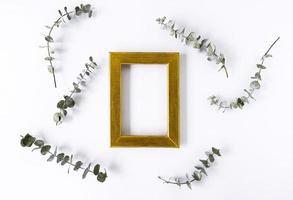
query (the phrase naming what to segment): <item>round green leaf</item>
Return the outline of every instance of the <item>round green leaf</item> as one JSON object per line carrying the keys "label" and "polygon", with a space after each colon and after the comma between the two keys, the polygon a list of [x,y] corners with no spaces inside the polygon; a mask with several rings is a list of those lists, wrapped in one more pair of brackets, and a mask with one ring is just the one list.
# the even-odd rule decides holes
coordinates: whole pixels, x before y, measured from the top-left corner
{"label": "round green leaf", "polygon": [[256,80],[257,81],[253,81],[250,83],[250,87],[253,89],[260,89],[260,87],[261,87],[259,82]]}
{"label": "round green leaf", "polygon": [[41,153],[42,155],[46,155],[49,151],[51,148],[51,146],[50,145],[46,145],[41,148]]}
{"label": "round green leaf", "polygon": [[41,147],[44,145],[44,141],[42,140],[36,140],[34,143],[36,146]]}
{"label": "round green leaf", "polygon": [[100,172],[99,173],[97,177],[97,180],[100,182],[104,182],[105,181],[107,177],[107,173],[105,172],[106,173]]}
{"label": "round green leaf", "polygon": [[61,163],[61,165],[65,165],[69,160],[70,158],[67,154],[63,159]]}
{"label": "round green leaf", "polygon": [[61,123],[63,119],[63,117],[61,113],[58,112],[54,114],[53,119],[56,124],[57,125]]}
{"label": "round green leaf", "polygon": [[63,159],[65,155],[64,153],[59,153],[57,156],[57,163],[61,162]]}
{"label": "round green leaf", "polygon": [[76,171],[81,167],[83,163],[81,161],[77,161],[75,164],[74,169],[74,171]]}
{"label": "round green leaf", "polygon": [[64,100],[60,100],[57,104],[57,108],[62,109],[66,109],[65,106],[65,101]]}
{"label": "round green leaf", "polygon": [[100,165],[98,164],[96,164],[93,171],[95,175],[99,175],[98,174],[100,170]]}
{"label": "round green leaf", "polygon": [[76,102],[72,99],[74,98],[68,97],[65,99],[65,105],[70,108],[74,107],[75,103]]}
{"label": "round green leaf", "polygon": [[35,142],[36,138],[30,135],[31,134],[27,134],[22,138],[20,144],[21,142],[21,146],[26,147],[31,147],[34,142]]}
{"label": "round green leaf", "polygon": [[215,160],[214,156],[211,154],[210,155],[209,153],[208,158],[210,162],[214,162]]}

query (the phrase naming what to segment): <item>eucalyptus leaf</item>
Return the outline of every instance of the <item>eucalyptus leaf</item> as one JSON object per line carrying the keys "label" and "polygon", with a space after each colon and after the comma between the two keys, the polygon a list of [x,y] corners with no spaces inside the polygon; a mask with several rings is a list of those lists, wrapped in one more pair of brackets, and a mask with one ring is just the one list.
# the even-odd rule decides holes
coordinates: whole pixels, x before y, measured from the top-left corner
{"label": "eucalyptus leaf", "polygon": [[86,178],[87,175],[90,169],[91,163],[90,163],[86,169],[84,171],[82,175],[82,179]]}
{"label": "eucalyptus leaf", "polygon": [[75,92],[78,93],[82,92],[81,91],[81,89],[79,88],[75,88]]}
{"label": "eucalyptus leaf", "polygon": [[53,154],[51,155],[50,156],[47,160],[49,162],[54,160],[55,156]]}
{"label": "eucalyptus leaf", "polygon": [[212,151],[215,155],[220,156],[221,156],[220,150],[214,147],[212,147]]}
{"label": "eucalyptus leaf", "polygon": [[105,172],[106,173],[100,172],[99,173],[97,176],[97,180],[100,182],[104,182],[105,181],[107,177],[107,173]]}
{"label": "eucalyptus leaf", "polygon": [[44,58],[46,61],[50,61],[54,60],[54,58],[50,56],[48,56]]}
{"label": "eucalyptus leaf", "polygon": [[82,7],[82,11],[85,13],[89,13],[91,10],[91,5],[89,4],[87,4]]}
{"label": "eucalyptus leaf", "polygon": [[65,104],[65,100],[60,100],[57,104],[57,108],[62,109],[66,109]]}
{"label": "eucalyptus leaf", "polygon": [[64,109],[63,108],[62,112],[65,117],[67,115],[67,111]]}
{"label": "eucalyptus leaf", "polygon": [[61,113],[58,112],[54,114],[53,119],[56,124],[57,125],[61,123],[63,119],[63,117]]}
{"label": "eucalyptus leaf", "polygon": [[210,166],[209,162],[207,161],[209,160],[200,160],[201,163],[207,168],[211,167]]}
{"label": "eucalyptus leaf", "polygon": [[243,105],[244,107],[244,102],[241,98],[237,98],[237,103],[238,107],[242,109]]}
{"label": "eucalyptus leaf", "polygon": [[191,184],[190,181],[186,181],[186,186],[187,184],[188,188],[192,190]]}
{"label": "eucalyptus leaf", "polygon": [[213,155],[214,154],[210,154],[209,153],[208,158],[210,162],[214,162],[215,160],[215,159]]}
{"label": "eucalyptus leaf", "polygon": [[202,176],[200,172],[194,172],[192,176],[196,181],[200,181],[202,178]]}
{"label": "eucalyptus leaf", "polygon": [[208,176],[206,171],[205,168],[204,168],[200,166],[196,166],[194,167],[198,170],[200,170],[200,172],[206,175],[207,176]]}
{"label": "eucalyptus leaf", "polygon": [[36,139],[36,138],[30,135],[31,134],[26,134],[21,140],[21,146],[26,147],[31,147],[34,143]]}
{"label": "eucalyptus leaf", "polygon": [[54,42],[53,38],[52,37],[48,35],[48,36],[45,37],[45,40],[48,42]]}
{"label": "eucalyptus leaf", "polygon": [[100,171],[100,165],[98,164],[96,164],[93,171],[94,175],[98,175],[98,174]]}
{"label": "eucalyptus leaf", "polygon": [[266,67],[265,66],[261,64],[257,64],[257,68],[262,69],[266,69]]}
{"label": "eucalyptus leaf", "polygon": [[67,173],[69,174],[71,165],[72,164],[73,156],[72,154],[70,157],[68,169]]}
{"label": "eucalyptus leaf", "polygon": [[65,165],[69,160],[71,158],[67,155],[66,155],[61,162],[61,165]]}
{"label": "eucalyptus leaf", "polygon": [[50,73],[53,73],[54,69],[52,66],[48,66],[48,68],[47,68]]}
{"label": "eucalyptus leaf", "polygon": [[77,6],[75,8],[75,14],[78,16],[80,16],[82,13],[83,12],[81,8]]}
{"label": "eucalyptus leaf", "polygon": [[63,159],[65,155],[64,153],[59,153],[57,156],[57,163],[61,162]]}
{"label": "eucalyptus leaf", "polygon": [[92,17],[93,13],[92,9],[91,11],[90,9],[88,16],[90,19]]}
{"label": "eucalyptus leaf", "polygon": [[266,54],[264,57],[268,58],[273,56],[270,54]]}
{"label": "eucalyptus leaf", "polygon": [[75,164],[74,169],[74,171],[76,171],[81,167],[83,163],[81,161],[77,161]]}
{"label": "eucalyptus leaf", "polygon": [[69,97],[65,99],[65,105],[70,108],[74,107],[75,103],[76,102],[72,99],[74,98]]}
{"label": "eucalyptus leaf", "polygon": [[256,80],[257,81],[253,81],[250,83],[250,87],[253,89],[260,89],[260,87],[261,87],[259,82]]}
{"label": "eucalyptus leaf", "polygon": [[44,145],[41,149],[41,154],[44,155],[45,155],[50,151],[51,147],[50,145]]}

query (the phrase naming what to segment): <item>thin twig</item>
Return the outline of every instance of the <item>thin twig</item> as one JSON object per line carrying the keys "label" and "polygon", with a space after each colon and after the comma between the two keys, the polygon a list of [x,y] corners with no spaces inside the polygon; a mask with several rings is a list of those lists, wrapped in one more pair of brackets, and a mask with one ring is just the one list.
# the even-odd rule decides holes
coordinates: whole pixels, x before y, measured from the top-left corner
{"label": "thin twig", "polygon": [[[48,36],[52,37],[51,36],[52,32],[54,28],[58,23],[59,25],[59,21],[69,14],[71,14],[75,11],[70,11],[72,12],[66,13],[64,14],[57,19],[51,27],[49,31]],[[51,58],[49,61],[50,65],[52,68],[52,72],[54,83],[55,88],[57,88],[57,86],[55,74],[55,69],[53,65]],[[50,53],[51,46],[50,48],[50,43],[51,42],[47,41],[47,49],[48,57],[51,57],[51,51]]]}

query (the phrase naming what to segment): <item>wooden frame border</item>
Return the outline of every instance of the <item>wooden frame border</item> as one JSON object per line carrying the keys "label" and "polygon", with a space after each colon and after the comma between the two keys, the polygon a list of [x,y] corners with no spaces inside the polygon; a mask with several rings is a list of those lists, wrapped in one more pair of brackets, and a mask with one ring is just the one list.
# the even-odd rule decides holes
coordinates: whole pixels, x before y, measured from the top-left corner
{"label": "wooden frame border", "polygon": [[[111,147],[172,147],[179,148],[179,53],[171,52],[110,52],[110,117]],[[167,64],[167,76],[168,86],[167,90],[168,98],[168,127],[167,134],[162,136],[138,135],[122,135],[121,131],[121,70],[121,64]]]}

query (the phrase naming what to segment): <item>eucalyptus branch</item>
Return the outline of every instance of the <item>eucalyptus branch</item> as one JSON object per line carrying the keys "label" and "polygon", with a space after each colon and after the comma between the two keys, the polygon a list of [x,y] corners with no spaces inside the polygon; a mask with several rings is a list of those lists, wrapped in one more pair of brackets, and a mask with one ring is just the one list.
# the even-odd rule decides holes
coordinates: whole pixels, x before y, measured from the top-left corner
{"label": "eucalyptus branch", "polygon": [[210,104],[213,105],[217,106],[219,110],[223,110],[224,113],[227,109],[235,109],[239,108],[242,109],[246,103],[247,105],[251,99],[255,100],[254,96],[253,98],[253,94],[257,89],[258,91],[261,87],[260,81],[262,81],[262,77],[261,74],[262,70],[267,69],[264,65],[266,59],[272,57],[271,53],[270,55],[269,53],[272,48],[280,38],[281,37],[278,37],[269,48],[261,58],[260,61],[262,61],[258,64],[256,64],[257,70],[257,72],[251,77],[252,81],[250,83],[249,88],[244,89],[245,94],[242,96],[237,98],[229,103],[227,103],[227,101],[222,100],[218,97],[214,95],[209,97]]}
{"label": "eucalyptus branch", "polygon": [[65,98],[61,100],[57,103],[57,107],[59,110],[59,112],[56,112],[53,117],[54,122],[58,125],[62,123],[65,116],[67,116],[67,108],[71,108],[75,106],[75,102],[73,98],[73,95],[77,93],[81,93],[80,85],[85,85],[87,79],[85,78],[89,76],[90,76],[90,74],[94,72],[92,71],[98,68],[98,66],[96,62],[95,62],[91,56],[89,58],[89,63],[85,63],[85,67],[82,71],[77,78],[77,82],[73,82],[73,90],[71,90],[69,95],[64,95],[63,98]]}
{"label": "eucalyptus branch", "polygon": [[202,165],[199,165],[195,166],[195,169],[190,177],[187,173],[185,177],[186,178],[172,177],[168,179],[163,178],[160,176],[158,176],[159,179],[163,181],[163,183],[170,184],[172,184],[180,186],[185,185],[192,189],[192,183],[196,181],[198,182],[202,180],[203,176],[203,175],[207,176],[206,168],[209,168],[212,162],[213,163],[215,160],[215,156],[221,156],[220,150],[213,147],[212,148],[211,152],[206,152],[207,158],[208,159],[202,160],[198,160],[200,161]]}
{"label": "eucalyptus branch", "polygon": [[44,26],[49,29],[49,30],[48,34],[45,37],[46,45],[44,46],[40,46],[40,48],[46,48],[47,50],[47,55],[45,58],[45,60],[49,62],[48,70],[53,76],[54,83],[55,89],[57,86],[55,74],[55,68],[53,64],[53,60],[56,59],[52,56],[55,52],[51,46],[51,43],[55,42],[52,36],[52,33],[55,27],[59,27],[61,23],[66,23],[65,19],[67,19],[69,21],[71,20],[73,15],[78,16],[79,16],[82,14],[88,14],[89,17],[91,17],[93,12],[91,9],[91,5],[90,4],[86,4],[86,5],[81,4],[80,6],[76,6],[75,9],[75,11],[68,11],[66,6],[65,8],[64,6],[64,12],[63,14],[61,10],[58,10],[60,17],[56,20],[54,22],[51,26]]}
{"label": "eucalyptus branch", "polygon": [[81,161],[79,161],[73,162],[73,155],[70,156],[63,153],[58,153],[57,147],[56,146],[54,152],[50,151],[52,149],[51,145],[45,144],[44,140],[37,139],[29,134],[24,135],[26,136],[21,136],[21,140],[20,142],[22,147],[31,147],[34,145],[36,147],[32,149],[32,151],[39,150],[42,155],[46,155],[48,154],[50,155],[47,161],[50,162],[54,160],[56,157],[56,162],[61,164],[63,166],[68,163],[68,168],[67,172],[69,173],[70,171],[70,167],[72,166],[74,171],[78,171],[79,169],[83,170],[82,178],[85,179],[88,173],[92,173],[93,175],[97,176],[97,180],[100,182],[104,182],[107,177],[107,173],[105,169],[103,173],[100,170],[100,165],[96,164],[92,170],[91,167],[91,163],[88,164],[87,167],[83,166],[85,164]]}
{"label": "eucalyptus branch", "polygon": [[209,40],[204,38],[200,35],[199,35],[194,32],[190,32],[189,34],[185,35],[185,27],[180,27],[176,25],[175,26],[175,21],[171,20],[167,22],[165,22],[167,17],[157,18],[156,20],[161,26],[163,29],[169,31],[171,36],[172,36],[184,43],[188,46],[192,46],[192,47],[200,50],[201,51],[205,51],[207,54],[207,60],[210,61],[215,61],[217,65],[219,65],[220,66],[219,71],[223,69],[224,69],[225,74],[228,79],[228,72],[226,68],[225,61],[226,60],[223,54],[216,51],[216,46],[209,41]]}

